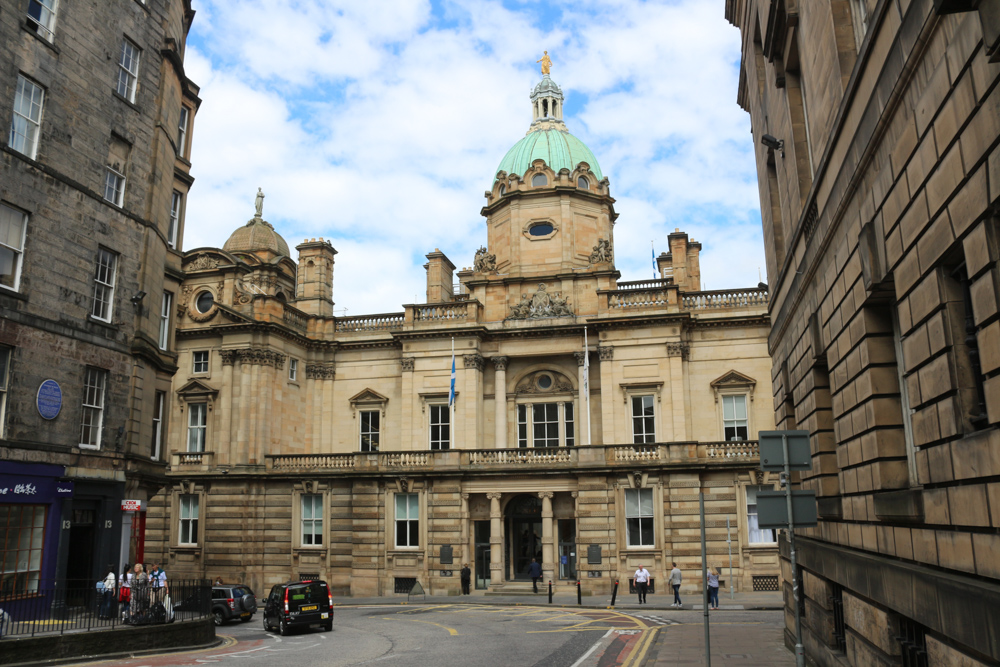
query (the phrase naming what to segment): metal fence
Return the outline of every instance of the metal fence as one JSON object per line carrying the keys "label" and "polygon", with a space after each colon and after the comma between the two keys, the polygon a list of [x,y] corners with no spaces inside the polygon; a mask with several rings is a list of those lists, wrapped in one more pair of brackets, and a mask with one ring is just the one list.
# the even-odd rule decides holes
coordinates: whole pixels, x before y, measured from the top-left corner
{"label": "metal fence", "polygon": [[169,580],[166,587],[153,587],[147,584],[103,590],[92,581],[61,581],[40,582],[27,591],[0,593],[0,637],[33,636],[44,634],[61,634],[125,626],[169,623],[175,621],[210,617],[212,588],[210,580]]}

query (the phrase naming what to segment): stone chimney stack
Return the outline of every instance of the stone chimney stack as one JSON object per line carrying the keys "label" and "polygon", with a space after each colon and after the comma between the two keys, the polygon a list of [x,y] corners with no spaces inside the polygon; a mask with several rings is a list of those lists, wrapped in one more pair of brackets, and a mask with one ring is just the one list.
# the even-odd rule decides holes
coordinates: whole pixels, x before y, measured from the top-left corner
{"label": "stone chimney stack", "polygon": [[334,302],[332,301],[334,258],[337,252],[329,241],[314,238],[306,240],[296,247],[298,254],[298,264],[296,280],[296,294],[295,307],[310,315],[329,317],[333,315]]}
{"label": "stone chimney stack", "polygon": [[675,228],[675,232],[668,236],[670,252],[657,258],[657,264],[663,278],[673,276],[673,282],[683,291],[692,292],[701,290],[700,271],[700,257],[701,243],[689,239],[687,234]]}
{"label": "stone chimney stack", "polygon": [[427,303],[443,303],[453,300],[453,273],[456,267],[449,260],[439,249],[435,248],[433,252],[426,255],[428,262],[425,266],[427,273]]}

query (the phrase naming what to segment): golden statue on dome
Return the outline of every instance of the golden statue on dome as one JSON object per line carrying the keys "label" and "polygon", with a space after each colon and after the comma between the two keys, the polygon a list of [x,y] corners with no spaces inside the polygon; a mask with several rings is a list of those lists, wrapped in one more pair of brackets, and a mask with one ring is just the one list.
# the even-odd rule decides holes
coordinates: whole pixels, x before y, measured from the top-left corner
{"label": "golden statue on dome", "polygon": [[546,51],[544,51],[543,58],[535,62],[537,63],[541,63],[541,73],[544,75],[549,75],[552,63],[552,62]]}

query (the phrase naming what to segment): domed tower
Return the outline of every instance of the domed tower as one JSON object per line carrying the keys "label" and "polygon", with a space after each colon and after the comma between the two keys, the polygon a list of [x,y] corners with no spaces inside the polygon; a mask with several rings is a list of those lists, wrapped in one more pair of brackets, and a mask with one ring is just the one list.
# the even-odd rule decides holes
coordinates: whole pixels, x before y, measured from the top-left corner
{"label": "domed tower", "polygon": [[485,193],[487,204],[482,210],[488,229],[488,252],[495,260],[494,274],[532,278],[585,270],[613,271],[613,225],[616,218],[608,182],[591,150],[568,130],[563,120],[563,91],[545,72],[531,93],[532,121],[526,135],[509,150],[499,164],[491,190]]}

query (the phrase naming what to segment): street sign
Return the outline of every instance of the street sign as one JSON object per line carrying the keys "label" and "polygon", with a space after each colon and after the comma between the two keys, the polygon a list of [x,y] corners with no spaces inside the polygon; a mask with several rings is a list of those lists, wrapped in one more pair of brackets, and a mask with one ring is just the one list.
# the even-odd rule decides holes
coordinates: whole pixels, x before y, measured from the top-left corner
{"label": "street sign", "polygon": [[[787,529],[789,525],[786,492],[782,490],[758,490],[756,494],[758,526],[763,529]],[[815,491],[804,491],[794,490],[792,494],[792,502],[793,524],[795,528],[806,527],[813,527],[817,525],[817,513],[815,495]]]}
{"label": "street sign", "polygon": [[809,470],[812,466],[809,438],[809,431],[801,430],[788,430],[784,431],[762,431],[758,433],[759,445],[760,470],[781,472],[785,471],[784,452],[782,436],[787,439],[789,459],[789,470],[794,471]]}

